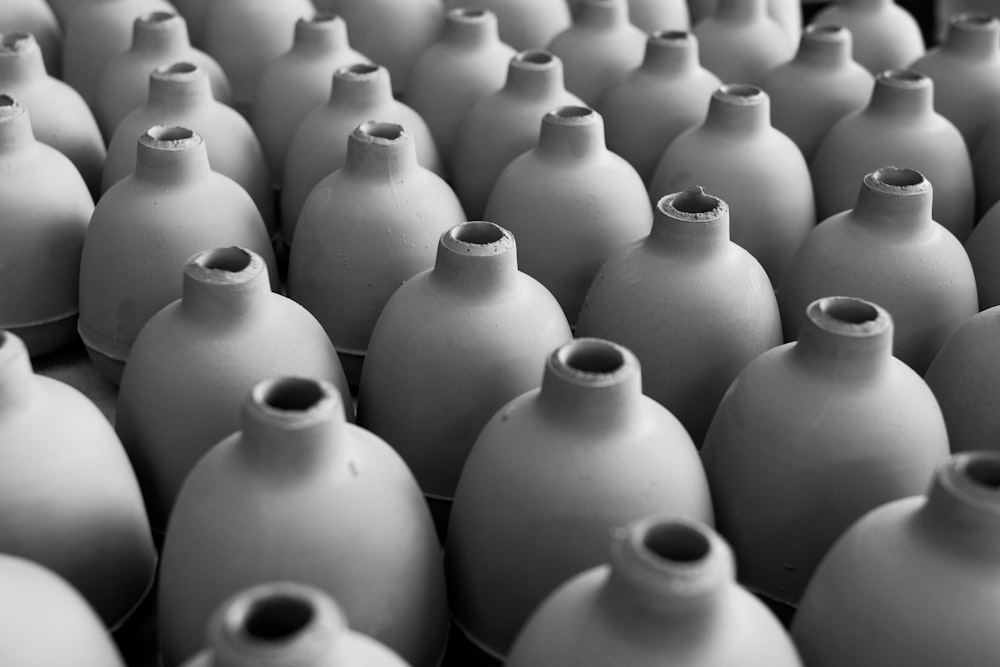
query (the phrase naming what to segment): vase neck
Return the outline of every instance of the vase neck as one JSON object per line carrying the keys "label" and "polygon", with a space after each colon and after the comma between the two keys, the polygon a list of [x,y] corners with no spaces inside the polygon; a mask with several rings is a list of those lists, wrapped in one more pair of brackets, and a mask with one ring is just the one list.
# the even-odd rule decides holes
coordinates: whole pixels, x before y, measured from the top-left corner
{"label": "vase neck", "polygon": [[700,64],[698,53],[698,41],[694,34],[686,31],[667,30],[654,33],[647,40],[642,70],[667,73],[683,73],[697,68]]}
{"label": "vase neck", "polygon": [[199,179],[209,174],[211,170],[206,148],[202,137],[189,129],[181,127],[156,126],[151,128],[140,137],[137,143],[136,164],[134,177],[143,181],[163,185],[174,185],[193,179]]}
{"label": "vase neck", "polygon": [[714,15],[718,19],[729,21],[750,21],[762,18],[767,15],[767,0],[719,0]]}
{"label": "vase neck", "polygon": [[728,205],[722,200],[706,193],[700,185],[685,191],[664,196],[657,204],[652,228],[647,243],[687,256],[710,254],[730,244],[730,221]]}
{"label": "vase neck", "polygon": [[159,11],[143,15],[135,20],[133,28],[133,34],[132,51],[148,53],[180,53],[191,49],[186,21],[180,16],[170,12]]}
{"label": "vase neck", "polygon": [[584,0],[579,8],[579,12],[575,20],[575,25],[587,29],[601,31],[611,31],[629,26],[629,8],[626,0]]}
{"label": "vase neck", "polygon": [[876,76],[875,82],[868,111],[897,118],[930,115],[934,113],[933,102],[933,81],[923,74],[909,70],[886,70]]}
{"label": "vase neck", "polygon": [[34,374],[27,348],[21,338],[12,333],[5,331],[0,331],[0,412],[22,405],[29,401],[33,392],[34,380]]}
{"label": "vase neck", "polygon": [[440,239],[432,278],[454,289],[479,294],[490,292],[512,284],[518,274],[515,242],[511,233],[494,223],[478,221],[459,224],[443,234]]}
{"label": "vase neck", "polygon": [[448,11],[442,37],[443,42],[453,46],[467,48],[480,48],[492,44],[500,42],[497,16],[491,11],[485,9],[464,7]]}
{"label": "vase neck", "polygon": [[542,120],[537,150],[538,155],[550,160],[573,162],[578,162],[606,152],[604,125],[602,117],[595,111],[587,107],[575,106],[564,106],[547,112]]}
{"label": "vase neck", "polygon": [[48,77],[40,48],[34,36],[26,32],[10,32],[0,35],[0,84],[11,85],[22,84]]}
{"label": "vase neck", "polygon": [[543,51],[534,50],[518,52],[511,60],[508,67],[508,73],[504,89],[506,93],[530,99],[550,98],[555,96],[564,88],[564,73],[562,61],[556,55]]}
{"label": "vase neck", "polygon": [[267,267],[262,257],[248,250],[236,246],[203,251],[189,259],[184,268],[181,307],[185,315],[201,322],[218,322],[228,325],[252,319],[260,314],[260,306],[272,297]]}
{"label": "vase neck", "polygon": [[327,12],[319,12],[310,17],[302,17],[296,22],[294,32],[293,51],[301,53],[319,53],[323,54],[350,49],[347,26],[343,18],[335,14]]}
{"label": "vase neck", "polygon": [[993,451],[978,451],[957,454],[935,474],[925,503],[918,516],[920,525],[929,532],[933,532],[937,540],[944,546],[983,557],[993,562],[1000,560],[1000,453]]}
{"label": "vase neck", "polygon": [[0,152],[26,147],[36,143],[27,109],[8,95],[0,94]]}
{"label": "vase neck", "polygon": [[892,359],[893,321],[888,312],[876,304],[852,297],[826,297],[813,302],[807,307],[794,352],[803,362],[815,367],[828,376],[843,379],[860,379],[876,374]]}
{"label": "vase neck", "polygon": [[151,72],[149,83],[149,103],[186,108],[208,103],[214,100],[208,75],[205,70],[192,63],[180,62],[160,67]]}
{"label": "vase neck", "polygon": [[931,184],[920,172],[911,169],[895,167],[884,167],[866,175],[863,179],[855,205],[852,212],[852,217],[868,226],[877,226],[888,230],[897,229],[902,232],[914,232],[923,226],[932,224],[933,189]]}
{"label": "vase neck", "polygon": [[847,28],[837,25],[812,25],[805,26],[796,56],[796,61],[804,63],[829,67],[838,67],[846,65],[852,61],[853,38],[851,32]]}
{"label": "vase neck", "polygon": [[364,179],[390,179],[395,181],[420,168],[418,164],[414,139],[403,127],[397,124],[369,121],[356,128],[349,136],[344,168],[345,173]]}
{"label": "vase neck", "polygon": [[960,13],[950,19],[948,32],[942,47],[943,52],[959,57],[980,60],[996,58],[1000,50],[1000,20],[995,16],[984,13]]}
{"label": "vase neck", "polygon": [[758,87],[745,84],[726,84],[715,91],[710,101],[705,126],[718,131],[742,134],[755,133],[770,128],[770,100],[768,95]]}
{"label": "vase neck", "polygon": [[390,104],[393,98],[390,76],[388,70],[381,66],[364,63],[357,63],[338,69],[333,76],[330,101],[330,105],[341,108],[370,108]]}
{"label": "vase neck", "polygon": [[593,338],[580,338],[565,344],[554,351],[547,361],[538,398],[539,406],[542,410],[558,418],[570,420],[579,427],[602,429],[631,420],[642,399],[641,375],[638,361],[629,350],[612,342]]}

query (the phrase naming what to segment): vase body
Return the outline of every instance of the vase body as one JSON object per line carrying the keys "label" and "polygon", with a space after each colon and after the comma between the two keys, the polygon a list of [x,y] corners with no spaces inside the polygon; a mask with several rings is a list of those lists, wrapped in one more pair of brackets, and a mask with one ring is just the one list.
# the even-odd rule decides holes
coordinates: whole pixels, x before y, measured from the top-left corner
{"label": "vase body", "polygon": [[442,655],[448,630],[445,584],[440,550],[426,505],[408,468],[383,440],[346,422],[340,393],[325,381],[288,377],[262,381],[253,389],[244,409],[242,430],[221,441],[200,460],[185,481],[172,514],[163,550],[159,599],[160,638],[165,664],[176,665],[202,647],[204,630],[213,611],[229,596],[252,585],[289,579],[320,588],[339,601],[354,628],[389,646],[415,667],[435,667]]}
{"label": "vase body", "polygon": [[[1000,608],[1000,594],[996,586],[1000,510],[996,490],[1000,472],[1000,455],[995,452],[971,452],[958,455],[936,472],[927,497],[908,498],[884,505],[865,515],[844,534],[824,560],[807,590],[790,631],[807,664],[822,667],[829,665],[911,665],[921,667],[944,664],[966,667],[990,663],[1000,648],[995,634],[976,630]],[[940,617],[939,609],[949,609],[946,618]]]}
{"label": "vase body", "polygon": [[741,370],[759,355],[783,342],[778,306],[771,283],[759,262],[729,239],[729,210],[726,203],[698,188],[662,197],[657,207],[652,231],[646,239],[615,252],[599,270],[587,294],[576,329],[577,335],[610,339],[633,351],[642,365],[644,392],[675,414],[699,446],[721,398]]}
{"label": "vase body", "polygon": [[778,294],[786,340],[797,339],[803,310],[814,300],[830,294],[845,294],[874,301],[891,313],[895,324],[894,354],[922,375],[947,337],[964,321],[978,312],[976,281],[969,258],[960,242],[932,217],[932,184],[917,171],[886,166],[869,174],[862,181],[854,208],[824,220],[809,236],[791,262]]}
{"label": "vase body", "polygon": [[45,0],[10,0],[0,12],[0,33],[15,32],[26,32],[32,34],[37,41],[41,50],[46,70],[57,77],[61,74],[63,31],[52,9]]}
{"label": "vase body", "polygon": [[540,389],[531,390],[504,406],[483,428],[463,469],[452,509],[446,551],[452,616],[460,630],[486,652],[500,659],[506,655],[516,635],[533,610],[566,579],[606,560],[608,531],[620,525],[653,514],[671,513],[711,523],[713,519],[707,484],[692,441],[678,421],[666,409],[642,394],[638,363],[627,349],[599,339],[578,339],[555,350],[548,359]]}
{"label": "vase body", "polygon": [[965,247],[975,275],[980,311],[1000,304],[1000,269],[997,265],[996,259],[997,255],[996,250],[1000,241],[1000,205],[994,204],[978,222],[966,242]]}
{"label": "vase body", "polygon": [[[491,11],[497,15],[501,40],[518,51],[544,48],[557,34],[570,26],[572,21],[571,14],[565,0],[480,0],[475,6]],[[455,9],[468,5],[462,0],[444,0],[444,4],[447,9]]]}
{"label": "vase body", "polygon": [[[785,30],[790,44],[798,44],[802,31],[803,20],[801,2],[794,0],[767,0],[767,13]],[[696,25],[714,12],[718,6],[720,0],[687,0],[692,25]]]}
{"label": "vase body", "polygon": [[749,251],[763,266],[773,284],[777,286],[791,257],[815,225],[816,217],[813,190],[808,167],[799,149],[791,139],[770,125],[770,98],[761,89],[748,85],[725,85],[713,94],[705,122],[681,134],[663,152],[649,187],[650,198],[655,201],[665,194],[703,185],[728,204],[734,213],[731,225],[731,240]]}
{"label": "vase body", "polygon": [[764,353],[742,371],[722,401],[712,421],[701,454],[712,490],[719,531],[731,543],[740,564],[740,580],[749,588],[781,603],[795,605],[821,558],[845,529],[869,510],[891,500],[919,493],[935,468],[949,456],[945,423],[932,392],[916,373],[892,355],[892,317],[876,304],[849,297],[823,297],[807,306],[799,340]]}
{"label": "vase body", "polygon": [[[648,34],[666,30],[685,31],[689,30],[691,26],[690,14],[686,0],[628,0],[630,20],[632,23]],[[578,6],[582,3],[578,0],[574,3]]]}
{"label": "vase body", "polygon": [[840,0],[822,9],[810,21],[816,25],[839,25],[848,29],[853,37],[853,58],[875,75],[889,69],[897,69],[906,67],[925,54],[925,45],[920,27],[912,15],[893,0]]}
{"label": "vase body", "polygon": [[115,184],[101,199],[91,220],[84,243],[80,273],[80,335],[103,376],[117,385],[130,349],[143,326],[159,310],[181,296],[183,266],[192,255],[205,249],[234,244],[249,248],[265,258],[273,285],[277,285],[274,256],[264,223],[248,194],[231,179],[211,170],[203,137],[186,128],[155,126],[136,141],[138,157],[133,175]]}
{"label": "vase body", "polygon": [[992,208],[1000,199],[1000,178],[997,171],[1000,166],[1000,161],[997,157],[997,152],[1000,147],[1000,119],[994,117],[987,125],[980,139],[975,146],[969,145],[973,158],[973,170],[975,178],[975,195],[977,216],[986,217]]}
{"label": "vase body", "polygon": [[721,0],[712,14],[694,26],[693,31],[699,41],[701,63],[725,83],[752,83],[768,70],[793,58],[796,42],[791,41],[780,24],[768,14],[768,0]]}

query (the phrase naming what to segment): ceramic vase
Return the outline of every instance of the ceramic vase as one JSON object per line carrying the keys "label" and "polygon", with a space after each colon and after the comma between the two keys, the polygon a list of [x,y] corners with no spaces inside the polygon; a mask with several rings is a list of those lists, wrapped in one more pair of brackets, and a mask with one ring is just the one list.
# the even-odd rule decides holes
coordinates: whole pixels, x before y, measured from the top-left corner
{"label": "ceramic vase", "polygon": [[128,353],[144,325],[159,310],[181,296],[183,265],[192,255],[204,249],[233,244],[247,247],[265,258],[273,285],[277,285],[274,256],[263,220],[246,192],[235,182],[210,168],[205,139],[188,128],[153,126],[137,142],[135,173],[111,187],[95,208],[84,243],[80,271],[80,336],[103,377],[118,385]]}
{"label": "ceramic vase", "polygon": [[404,127],[390,123],[368,122],[357,127],[349,138],[345,165],[319,182],[306,201],[291,248],[287,286],[289,296],[303,305],[321,322],[339,354],[350,385],[357,385],[371,332],[385,304],[403,282],[433,266],[438,238],[444,232],[467,219],[459,202],[445,181],[418,164],[414,139]]}
{"label": "ceramic vase", "polygon": [[850,297],[825,297],[812,302],[805,311],[798,341],[772,349],[751,362],[738,376],[720,404],[707,433],[701,453],[710,484],[720,533],[731,543],[740,566],[740,580],[752,590],[779,602],[794,606],[823,556],[843,531],[866,512],[886,502],[918,493],[935,468],[949,456],[945,422],[933,394],[918,374],[892,355],[893,320],[888,311],[873,303]]}
{"label": "ceramic vase", "polygon": [[243,412],[242,429],[214,446],[197,464],[185,481],[172,514],[163,549],[159,595],[159,631],[165,664],[177,664],[202,647],[205,626],[214,610],[229,596],[252,585],[289,579],[322,589],[339,602],[354,628],[387,645],[415,667],[435,667],[442,656],[448,630],[448,614],[440,547],[420,491],[406,465],[383,440],[346,422],[340,393],[329,382],[308,378],[284,377],[262,381],[253,388]]}
{"label": "ceramic vase", "polygon": [[820,142],[833,125],[849,114],[859,111],[868,105],[874,83],[872,75],[852,58],[852,39],[850,31],[841,26],[813,24],[805,28],[795,59],[767,71],[759,81],[759,86],[771,97],[772,125],[796,143],[808,163],[812,160]]}
{"label": "ceramic vase", "polygon": [[641,177],[624,159],[606,149],[602,116],[588,107],[568,106],[549,111],[543,118],[537,146],[511,162],[499,176],[485,209],[485,218],[509,229],[520,242],[519,264],[525,272],[540,281],[557,299],[571,325],[575,324],[587,290],[599,268],[613,252],[648,235],[652,222],[652,212]]}
{"label": "ceramic vase", "polygon": [[755,81],[766,71],[793,58],[795,51],[795,43],[789,40],[781,26],[768,13],[768,0],[719,0],[712,14],[694,26],[693,31],[699,41],[701,63],[725,83],[749,83]]}
{"label": "ceramic vase", "polygon": [[388,300],[371,334],[358,393],[359,424],[386,440],[410,466],[442,529],[447,526],[447,513],[466,457],[483,426],[507,402],[539,385],[548,354],[573,337],[558,302],[540,283],[518,270],[516,243],[510,232],[490,222],[468,222],[456,226],[440,236],[434,268],[408,279]]}
{"label": "ceramic vase", "polygon": [[500,409],[482,430],[466,462],[455,494],[446,546],[446,559],[452,616],[459,630],[485,653],[502,660],[531,612],[566,579],[606,561],[608,532],[622,524],[653,514],[670,513],[711,523],[713,516],[708,487],[693,442],[679,422],[667,410],[642,393],[639,364],[634,355],[622,346],[598,339],[578,339],[556,349],[548,359],[540,388],[527,392]]}
{"label": "ceramic vase", "polygon": [[[498,16],[500,39],[518,51],[542,49],[559,33],[572,25],[572,18],[565,0],[477,0],[475,7],[489,10]],[[468,6],[467,0],[444,0],[444,5],[448,10]]]}
{"label": "ceramic vase", "polygon": [[[790,44],[797,44],[801,37],[803,26],[802,4],[800,0],[767,0],[767,12],[774,20],[778,22],[786,33]],[[716,9],[718,5],[718,0],[687,0],[692,25],[695,25],[710,16]]]}
{"label": "ceramic vase", "polygon": [[735,582],[732,550],[709,526],[693,520],[661,515],[640,519],[616,530],[612,539],[609,562],[590,569],[565,582],[541,604],[521,630],[507,660],[506,667],[527,667],[538,665],[565,667],[587,664],[609,664],[645,667],[668,664],[683,667],[734,664],[752,666],[797,667],[802,664],[788,634],[765,605]]}
{"label": "ceramic vase", "polygon": [[607,145],[609,149],[625,158],[648,184],[666,147],[684,131],[702,123],[707,115],[711,95],[722,85],[717,77],[699,64],[697,39],[691,32],[663,31],[651,35],[647,42],[643,64],[620,82],[610,87],[595,105],[605,120]]}
{"label": "ceramic vase", "polygon": [[4,463],[0,485],[0,552],[33,560],[59,573],[87,598],[106,626],[114,628],[124,621],[152,587],[157,558],[139,488],[126,455],[110,424],[97,407],[83,394],[62,382],[34,374],[23,342],[14,334],[0,331],[0,443]]}
{"label": "ceramic vase", "polygon": [[994,660],[1000,645],[996,634],[984,630],[1000,608],[1000,595],[992,583],[998,575],[1000,512],[1000,455],[996,452],[971,452],[958,455],[936,472],[927,496],[902,499],[873,510],[850,528],[827,555],[806,592],[790,631],[807,665],[910,665],[918,667],[946,664],[960,667],[987,664]]}
{"label": "ceramic vase", "polygon": [[731,225],[731,240],[749,251],[763,265],[773,285],[779,285],[786,266],[799,246],[815,225],[816,217],[812,183],[807,164],[795,142],[770,125],[770,97],[758,87],[740,84],[723,86],[713,93],[705,122],[679,135],[664,151],[649,186],[650,199],[655,202],[663,195],[701,185],[728,203],[734,213]]}
{"label": "ceramic vase", "polygon": [[854,59],[869,70],[874,75],[889,69],[897,69],[906,67],[925,54],[925,45],[920,27],[912,14],[892,0],[838,0],[822,9],[813,16],[811,23],[818,25],[841,25],[852,33]]}
{"label": "ceramic vase", "polygon": [[994,204],[979,221],[966,241],[965,246],[975,277],[980,309],[984,310],[1000,304],[1000,269],[996,261],[996,249],[1000,240],[1000,205]]}
{"label": "ceramic vase", "polygon": [[222,438],[239,429],[241,409],[248,391],[260,380],[281,373],[306,374],[327,380],[341,392],[349,420],[353,420],[349,389],[335,351],[322,327],[307,311],[293,301],[272,292],[267,265],[261,256],[237,246],[200,252],[184,264],[181,298],[154,315],[141,331],[132,348],[122,379],[117,406],[116,429],[133,463],[143,489],[153,528],[163,531],[175,499],[185,477],[201,456]]}
{"label": "ceramic vase", "polygon": [[[665,30],[688,31],[691,26],[690,13],[685,0],[628,0],[630,21],[646,33],[651,34]],[[575,4],[579,6],[582,0],[576,0]]]}
{"label": "ceramic vase", "polygon": [[699,445],[726,390],[742,369],[757,356],[783,342],[779,312],[772,285],[759,262],[729,238],[729,205],[699,187],[663,197],[658,203],[651,233],[641,242],[616,251],[600,269],[588,291],[576,329],[577,335],[611,339],[634,352],[642,365],[644,393],[672,411]]}
{"label": "ceramic vase", "polygon": [[57,76],[61,75],[63,31],[52,9],[45,0],[9,0],[0,11],[0,33],[15,32],[27,32],[34,36],[40,46],[46,70]]}

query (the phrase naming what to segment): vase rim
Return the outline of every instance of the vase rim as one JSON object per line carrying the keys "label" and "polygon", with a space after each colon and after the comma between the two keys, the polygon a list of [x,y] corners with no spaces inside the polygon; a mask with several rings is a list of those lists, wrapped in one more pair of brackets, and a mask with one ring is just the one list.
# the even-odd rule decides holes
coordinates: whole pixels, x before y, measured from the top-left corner
{"label": "vase rim", "polygon": [[513,235],[506,229],[492,222],[484,221],[469,221],[456,225],[441,235],[440,244],[455,254],[466,256],[480,257],[500,255],[515,249],[515,241]]}
{"label": "vase rim", "polygon": [[665,29],[663,30],[658,30],[650,34],[648,41],[660,46],[673,47],[685,46],[691,41],[692,33],[689,31],[678,29]]}
{"label": "vase rim", "polygon": [[317,11],[311,15],[300,17],[297,22],[297,26],[308,29],[318,30],[324,29],[342,19],[336,12],[328,11]]}
{"label": "vase rim", "polygon": [[544,123],[565,126],[589,126],[597,123],[601,121],[599,113],[590,107],[579,105],[564,105],[548,111],[543,119]]}
{"label": "vase rim", "polygon": [[22,104],[9,94],[0,93],[0,120],[9,119],[19,117],[26,113],[26,108]]}
{"label": "vase rim", "polygon": [[845,41],[851,34],[850,30],[846,27],[840,24],[828,23],[830,24],[809,24],[803,30],[803,36],[815,41],[838,43]]}
{"label": "vase rim", "polygon": [[911,168],[888,165],[867,174],[863,180],[865,186],[870,189],[879,193],[897,196],[908,196],[923,195],[931,192],[932,186],[930,182],[920,171]]}
{"label": "vase rim", "polygon": [[891,316],[884,308],[872,302],[855,297],[843,296],[830,296],[815,300],[806,308],[806,317],[818,328],[833,335],[855,338],[866,338],[880,336],[891,330],[893,324]]}
{"label": "vase rim", "polygon": [[363,143],[384,146],[394,145],[411,137],[402,125],[397,123],[369,120],[357,126],[352,133],[352,138]]}
{"label": "vase rim", "polygon": [[1000,19],[996,15],[980,11],[967,11],[952,15],[949,21],[949,28],[956,28],[970,32],[979,32],[988,33],[995,32],[1000,26]]}
{"label": "vase rim", "polygon": [[141,15],[135,19],[135,24],[145,29],[166,29],[184,19],[175,12],[163,10],[157,10]]}
{"label": "vase rim", "polygon": [[512,65],[525,70],[544,71],[549,70],[556,66],[559,59],[556,55],[548,51],[540,49],[531,49],[519,52],[512,57],[511,64]]}
{"label": "vase rim", "polygon": [[205,71],[196,64],[188,61],[180,61],[171,64],[158,67],[150,74],[152,78],[159,81],[186,82],[193,81],[205,76]]}
{"label": "vase rim", "polygon": [[40,48],[35,37],[32,33],[20,29],[0,34],[0,56],[18,56],[36,49]]}
{"label": "vase rim", "polygon": [[1000,514],[1000,452],[982,450],[955,454],[939,471],[938,476],[940,484],[953,494],[974,505],[993,514]]}
{"label": "vase rim", "polygon": [[699,184],[685,190],[663,196],[657,203],[657,209],[666,216],[687,223],[700,223],[718,220],[729,213],[729,208],[727,203],[719,197],[706,193],[704,187]]}
{"label": "vase rim", "polygon": [[449,10],[446,15],[449,21],[463,23],[476,24],[490,21],[494,13],[487,9],[479,7],[463,6],[465,7],[456,7]]}
{"label": "vase rim", "polygon": [[713,98],[718,101],[731,105],[738,106],[755,106],[763,103],[767,97],[766,92],[759,87],[751,84],[737,83],[724,84],[713,93]]}
{"label": "vase rim", "polygon": [[557,348],[549,357],[548,366],[556,375],[577,385],[596,387],[607,387],[620,384],[628,378],[639,371],[639,362],[633,353],[623,346],[608,340],[597,338],[578,338],[564,344]]}
{"label": "vase rim", "polygon": [[266,269],[266,264],[260,255],[248,249],[237,246],[230,246],[201,251],[190,258],[185,264],[184,272],[186,276],[200,283],[224,286],[245,284],[251,281]]}
{"label": "vase rim", "polygon": [[338,68],[334,74],[334,78],[344,79],[361,82],[364,81],[373,81],[387,74],[387,70],[383,66],[370,63],[354,63]]}
{"label": "vase rim", "polygon": [[305,430],[320,424],[343,418],[342,398],[338,390],[327,380],[312,377],[290,376],[282,376],[262,380],[256,384],[250,392],[249,407],[256,420],[287,430]]}
{"label": "vase rim", "polygon": [[920,90],[931,86],[931,79],[922,73],[914,70],[906,69],[887,69],[876,75],[876,84],[902,90]]}
{"label": "vase rim", "polygon": [[150,149],[165,151],[183,151],[200,145],[204,142],[202,136],[187,127],[177,126],[156,125],[147,129],[138,140],[139,144]]}

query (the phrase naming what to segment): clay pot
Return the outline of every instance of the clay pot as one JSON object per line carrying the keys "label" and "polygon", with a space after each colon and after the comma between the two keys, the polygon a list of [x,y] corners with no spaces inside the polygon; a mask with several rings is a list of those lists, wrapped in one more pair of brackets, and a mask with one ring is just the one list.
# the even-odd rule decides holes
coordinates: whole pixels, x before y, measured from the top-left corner
{"label": "clay pot", "polygon": [[334,73],[328,102],[310,111],[295,130],[286,157],[281,200],[282,224],[286,239],[293,239],[303,207],[313,189],[322,179],[345,166],[348,149],[348,138],[358,125],[371,121],[394,123],[404,126],[415,144],[420,165],[438,174],[443,174],[443,167],[430,130],[418,113],[408,106],[394,99],[388,69],[370,64],[356,64],[343,67]]}
{"label": "clay pot", "polygon": [[838,25],[847,28],[853,36],[853,54],[856,61],[865,67],[874,75],[889,69],[897,69],[906,67],[925,54],[925,46],[920,26],[912,15],[893,0],[839,0],[825,7],[814,15],[811,22],[816,25]]}
{"label": "clay pot", "polygon": [[156,564],[156,553],[135,475],[114,431],[100,410],[83,394],[62,382],[34,374],[23,342],[13,334],[0,331],[0,455],[4,462],[0,484],[0,552],[30,559],[57,572],[81,592],[108,627],[115,628],[127,618],[152,587]]}
{"label": "clay pot", "polygon": [[343,611],[332,598],[319,588],[288,582],[274,582],[252,587],[235,594],[221,605],[212,617],[208,632],[208,648],[185,664],[185,667],[257,667],[262,664],[272,667],[293,667],[306,664],[316,667],[346,667],[350,665],[363,665],[367,667],[408,667],[406,663],[395,653],[367,636],[350,630]]}
{"label": "clay pot", "polygon": [[795,53],[795,43],[789,40],[782,26],[768,14],[768,0],[719,0],[713,13],[695,25],[693,31],[699,41],[701,63],[725,83],[748,83],[756,80],[765,72],[776,66],[792,59]]}
{"label": "clay pot", "polygon": [[274,287],[277,283],[274,257],[263,221],[249,196],[236,182],[211,169],[204,139],[187,128],[153,126],[137,142],[137,161],[133,175],[117,183],[102,197],[93,214],[84,244],[80,270],[80,336],[102,375],[117,385],[132,345],[145,323],[162,308],[181,296],[181,271],[188,258],[203,249],[233,244],[245,246],[265,258]]}
{"label": "clay pot", "polygon": [[585,664],[628,665],[632,667],[726,665],[797,667],[802,664],[786,631],[762,602],[735,583],[732,550],[711,528],[697,521],[667,515],[641,519],[617,530],[613,536],[609,563],[589,569],[564,583],[538,607],[520,632],[506,663],[507,667],[551,666],[567,667]]}
{"label": "clay pot", "polygon": [[50,5],[44,0],[8,0],[0,11],[0,33],[15,32],[25,32],[34,36],[40,46],[46,70],[57,76],[61,74],[63,33],[62,29]]}
{"label": "clay pot", "polygon": [[684,131],[702,123],[707,115],[710,97],[722,85],[717,77],[699,64],[697,38],[689,32],[663,31],[651,35],[647,42],[643,64],[620,82],[610,87],[595,106],[605,120],[607,145],[609,149],[625,158],[648,184],[666,147]]}
{"label": "clay pot", "polygon": [[486,424],[469,455],[455,494],[446,548],[452,618],[463,633],[485,652],[501,660],[532,611],[566,579],[606,561],[608,532],[622,524],[653,514],[671,513],[712,523],[712,511],[708,488],[693,442],[678,421],[665,408],[642,394],[639,365],[633,353],[613,343],[596,339],[578,339],[555,350],[549,357],[540,388],[526,393],[507,404]]}
{"label": "clay pot", "polygon": [[251,115],[251,124],[263,148],[272,182],[276,186],[280,186],[285,170],[286,155],[297,127],[307,114],[328,100],[333,73],[341,67],[357,63],[369,63],[368,58],[352,48],[348,40],[347,25],[341,17],[327,12],[304,17],[296,21],[294,43],[291,50],[270,62],[262,72]]}
{"label": "clay pot", "polygon": [[117,407],[116,429],[136,469],[154,530],[165,530],[169,512],[186,475],[204,453],[225,436],[239,429],[241,409],[247,394],[259,380],[281,373],[308,374],[328,381],[341,392],[349,421],[353,419],[349,388],[334,349],[321,325],[300,305],[271,291],[268,269],[261,256],[241,248],[232,247],[200,252],[183,266],[182,298],[167,306],[149,320],[134,343],[122,378]]}
{"label": "clay pot", "polygon": [[792,256],[814,226],[816,219],[813,190],[808,167],[799,149],[791,139],[770,125],[770,97],[759,88],[747,85],[724,85],[713,94],[704,123],[682,134],[665,149],[651,182],[648,193],[654,202],[666,194],[702,185],[729,204],[734,213],[731,230],[731,240],[749,251],[764,267],[772,283],[778,285]]}
{"label": "clay pot", "polygon": [[[1000,481],[1000,454],[993,452],[972,452],[958,455],[936,472],[927,497],[908,498],[884,505],[866,515],[848,530],[827,555],[807,590],[792,627],[792,634],[807,665],[910,665],[918,667],[947,664],[962,667],[991,664],[1000,649],[1000,640],[995,633],[979,630],[994,617],[1000,604],[997,588],[986,583],[996,581],[1000,559],[1000,498],[996,492]],[[943,619],[940,610],[948,609]]]}
{"label": "clay pot", "polygon": [[843,531],[869,510],[889,501],[918,493],[937,465],[948,458],[948,440],[944,420],[932,392],[916,373],[892,355],[893,320],[888,311],[870,302],[848,297],[827,297],[811,302],[804,314],[799,340],[764,353],[743,370],[724,397],[712,421],[701,452],[711,488],[720,533],[731,543],[740,566],[740,579],[747,587],[769,598],[794,606],[823,556]]}
{"label": "clay pot", "polygon": [[933,109],[933,81],[921,73],[905,70],[890,70],[877,75],[869,106],[838,121],[823,138],[810,165],[815,189],[818,217],[823,219],[848,209],[854,201],[858,181],[880,166],[896,164],[920,171],[935,186],[933,217],[963,242],[969,234],[974,221],[974,185],[971,161],[963,139],[956,126]]}
{"label": "clay pot", "polygon": [[134,23],[131,49],[112,57],[102,69],[97,82],[94,108],[103,136],[110,140],[119,123],[133,110],[146,102],[149,90],[150,73],[157,68],[179,62],[190,62],[207,72],[214,99],[224,104],[231,102],[232,92],[228,78],[218,62],[203,52],[193,48],[189,42],[186,21],[178,14],[167,12],[155,12],[138,17]]}
{"label": "clay pot", "polygon": [[253,585],[289,579],[320,588],[339,601],[354,628],[387,645],[416,667],[434,667],[441,659],[448,630],[448,616],[440,547],[419,489],[406,465],[383,440],[346,422],[340,392],[323,380],[286,377],[259,382],[254,388],[243,412],[243,429],[220,442],[200,460],[185,481],[172,514],[163,549],[159,598],[159,624],[162,652],[166,664],[177,664],[202,647],[204,630],[213,611],[231,595]]}
{"label": "clay pot", "polygon": [[601,268],[588,291],[576,329],[577,335],[607,338],[623,345],[635,353],[643,367],[644,392],[670,410],[682,423],[699,446],[723,394],[742,369],[757,356],[783,342],[779,312],[772,285],[758,261],[729,239],[729,208],[725,202],[704,192],[703,188],[696,188],[665,196],[658,203],[651,233],[641,242],[616,251]]}
{"label": "clay pot", "polygon": [[806,27],[795,58],[765,73],[758,84],[771,97],[772,125],[795,142],[808,162],[812,160],[821,140],[833,125],[849,114],[859,111],[868,105],[874,83],[872,75],[852,58],[852,39],[850,31],[840,26],[814,24]]}
{"label": "clay pot", "polygon": [[[571,14],[565,0],[477,0],[475,7],[488,10],[498,15],[500,39],[518,51],[542,49],[559,33],[569,27],[572,22]],[[467,0],[443,0],[447,10],[468,6]]]}
{"label": "clay pot", "polygon": [[559,303],[540,283],[519,271],[514,238],[507,230],[488,222],[465,222],[440,236],[434,268],[408,279],[388,300],[371,334],[360,383],[358,400],[359,424],[388,441],[409,465],[444,528],[447,524],[447,513],[466,457],[483,426],[504,404],[539,385],[546,360],[551,350],[573,338]]}
{"label": "clay pot", "polygon": [[456,196],[441,178],[418,164],[414,139],[402,126],[390,123],[368,122],[357,127],[349,137],[345,165],[319,182],[306,201],[291,248],[287,286],[289,296],[303,305],[320,321],[340,355],[349,383],[356,387],[373,328],[386,302],[404,281],[433,266],[439,235],[467,219]]}
{"label": "clay pot", "polygon": [[599,268],[613,252],[648,235],[652,222],[652,213],[641,177],[624,159],[607,150],[604,140],[603,121],[598,113],[586,107],[570,106],[556,108],[543,117],[537,147],[510,162],[498,179],[485,209],[485,218],[510,230],[521,243],[519,263],[523,270],[546,286],[558,300],[571,326],[575,324],[587,290]]}

